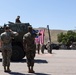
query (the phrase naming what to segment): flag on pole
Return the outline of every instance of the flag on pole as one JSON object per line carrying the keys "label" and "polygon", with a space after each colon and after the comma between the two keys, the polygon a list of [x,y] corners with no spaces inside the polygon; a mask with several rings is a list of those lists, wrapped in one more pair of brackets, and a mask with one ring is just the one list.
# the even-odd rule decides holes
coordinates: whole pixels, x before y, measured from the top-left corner
{"label": "flag on pole", "polygon": [[44,44],[44,34],[45,30],[39,30],[39,32],[41,35],[35,38],[35,43],[38,44]]}

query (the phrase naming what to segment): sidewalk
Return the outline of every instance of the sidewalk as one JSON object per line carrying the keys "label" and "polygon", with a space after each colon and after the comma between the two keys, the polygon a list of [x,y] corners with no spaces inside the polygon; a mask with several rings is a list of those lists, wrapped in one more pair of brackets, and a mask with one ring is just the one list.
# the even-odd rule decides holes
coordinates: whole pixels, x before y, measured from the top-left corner
{"label": "sidewalk", "polygon": [[2,59],[1,61],[2,58],[0,53],[0,75],[76,75],[76,50],[53,50],[53,54],[50,54],[45,51],[45,53],[44,54],[40,53],[42,54],[36,54],[35,61],[35,67],[34,65],[35,74],[31,73],[29,73],[28,74],[27,69],[28,71],[26,61],[26,56],[22,61],[18,62],[11,62],[11,68],[12,72],[9,74],[10,73],[5,73],[3,72]]}

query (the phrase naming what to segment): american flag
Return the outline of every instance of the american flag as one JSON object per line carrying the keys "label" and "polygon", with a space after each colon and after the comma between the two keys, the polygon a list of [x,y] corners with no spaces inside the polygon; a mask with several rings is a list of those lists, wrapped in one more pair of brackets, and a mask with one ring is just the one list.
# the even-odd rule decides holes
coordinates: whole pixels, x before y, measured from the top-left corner
{"label": "american flag", "polygon": [[41,33],[41,35],[36,37],[35,39],[35,43],[38,44],[44,44],[44,34],[45,30],[43,29],[44,30],[39,30],[39,33]]}

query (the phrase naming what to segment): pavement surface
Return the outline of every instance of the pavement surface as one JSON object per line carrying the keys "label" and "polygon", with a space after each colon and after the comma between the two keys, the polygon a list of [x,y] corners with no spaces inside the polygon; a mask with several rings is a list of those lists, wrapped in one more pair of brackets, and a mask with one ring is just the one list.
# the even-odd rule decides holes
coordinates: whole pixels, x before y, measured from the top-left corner
{"label": "pavement surface", "polygon": [[50,54],[45,50],[44,54],[40,53],[41,54],[36,54],[35,60],[35,64],[34,67],[35,73],[28,73],[28,70],[26,62],[26,56],[22,61],[16,62],[11,62],[11,67],[10,67],[12,71],[13,72],[7,73],[6,74],[3,70],[2,61],[2,56],[0,52],[0,75],[76,75],[76,50],[53,50],[53,54]]}

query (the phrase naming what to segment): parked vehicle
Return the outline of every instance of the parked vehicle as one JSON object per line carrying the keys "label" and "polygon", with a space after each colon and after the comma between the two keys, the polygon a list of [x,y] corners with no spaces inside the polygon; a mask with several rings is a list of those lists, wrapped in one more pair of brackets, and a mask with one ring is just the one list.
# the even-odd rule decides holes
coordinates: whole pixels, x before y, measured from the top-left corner
{"label": "parked vehicle", "polygon": [[52,44],[51,45],[52,49],[59,49],[59,45],[54,43]]}
{"label": "parked vehicle", "polygon": [[[58,50],[59,49],[59,45],[54,43],[50,44],[51,48],[54,49]],[[44,45],[44,48],[47,49],[46,45]]]}

